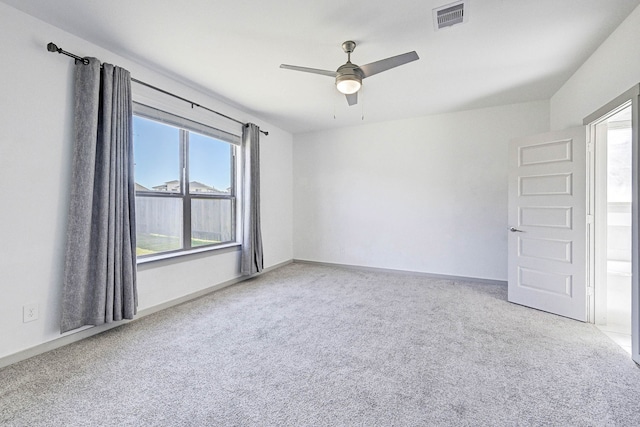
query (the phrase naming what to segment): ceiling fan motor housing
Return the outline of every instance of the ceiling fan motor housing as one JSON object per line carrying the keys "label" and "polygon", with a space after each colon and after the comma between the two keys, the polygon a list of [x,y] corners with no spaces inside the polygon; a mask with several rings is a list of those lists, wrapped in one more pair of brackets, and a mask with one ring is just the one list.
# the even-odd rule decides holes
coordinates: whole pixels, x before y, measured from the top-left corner
{"label": "ceiling fan motor housing", "polygon": [[364,75],[358,66],[349,62],[338,68],[335,84],[340,92],[346,94],[352,94],[356,92],[360,89]]}

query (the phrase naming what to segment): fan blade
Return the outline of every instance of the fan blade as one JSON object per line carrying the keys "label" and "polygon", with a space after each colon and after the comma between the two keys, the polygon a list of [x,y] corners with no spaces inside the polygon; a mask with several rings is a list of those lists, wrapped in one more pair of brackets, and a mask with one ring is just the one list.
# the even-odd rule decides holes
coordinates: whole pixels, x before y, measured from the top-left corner
{"label": "fan blade", "polygon": [[363,74],[365,78],[379,73],[419,59],[418,54],[414,51],[391,57],[371,63],[364,65],[359,67]]}
{"label": "fan blade", "polygon": [[282,64],[281,63],[280,68],[286,69],[311,73],[316,74],[324,75],[332,77],[336,77],[337,73],[334,71],[325,70],[305,67],[296,66],[290,65]]}
{"label": "fan blade", "polygon": [[357,91],[356,93],[350,94],[345,95],[348,105],[351,106],[357,104],[358,100],[358,98]]}

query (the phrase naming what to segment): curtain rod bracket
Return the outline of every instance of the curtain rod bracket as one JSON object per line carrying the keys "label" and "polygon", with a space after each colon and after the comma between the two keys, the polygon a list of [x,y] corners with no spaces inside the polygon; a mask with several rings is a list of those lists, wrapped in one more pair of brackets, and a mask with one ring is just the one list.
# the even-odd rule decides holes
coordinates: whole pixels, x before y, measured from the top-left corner
{"label": "curtain rod bracket", "polygon": [[[270,135],[268,131],[260,130],[260,133],[262,133],[266,136]],[[245,122],[244,127],[249,127],[250,124]]]}
{"label": "curtain rod bracket", "polygon": [[73,54],[69,52],[67,52],[60,48],[55,44],[51,42],[50,41],[47,45],[47,50],[52,53],[56,52],[73,58],[77,60],[82,62],[83,64],[88,65],[90,61],[86,58],[83,58]]}

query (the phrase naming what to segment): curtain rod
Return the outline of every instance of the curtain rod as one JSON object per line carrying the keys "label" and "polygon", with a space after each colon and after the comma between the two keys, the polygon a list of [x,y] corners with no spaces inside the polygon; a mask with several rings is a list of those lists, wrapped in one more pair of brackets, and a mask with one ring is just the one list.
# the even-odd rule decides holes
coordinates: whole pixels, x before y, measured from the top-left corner
{"label": "curtain rod", "polygon": [[[195,107],[201,108],[242,125],[247,126],[248,124],[209,108],[195,102],[172,93],[147,83],[136,79],[132,77],[131,81],[147,87],[185,102],[191,104],[192,108]],[[89,64],[89,60],[66,51],[60,48],[54,43],[51,42],[47,44],[47,50],[50,52],[56,52],[73,58],[78,61],[80,61],[85,65]],[[265,136],[269,135],[269,131],[260,130]]]}

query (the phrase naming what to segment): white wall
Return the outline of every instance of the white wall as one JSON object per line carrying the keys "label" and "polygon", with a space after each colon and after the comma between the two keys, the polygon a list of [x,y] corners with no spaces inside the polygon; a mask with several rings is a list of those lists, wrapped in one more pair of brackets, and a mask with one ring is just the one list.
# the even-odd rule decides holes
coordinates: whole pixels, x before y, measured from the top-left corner
{"label": "white wall", "polygon": [[[70,168],[73,147],[72,134],[72,79],[73,59],[47,52],[46,44],[51,41],[70,51],[93,56],[129,69],[134,77],[185,97],[244,121],[253,121],[271,133],[262,139],[262,220],[265,260],[265,266],[269,267],[292,259],[292,135],[142,66],[73,36],[0,3],[0,56],[4,59],[0,71],[0,201],[0,238],[2,243],[0,261],[0,358],[60,338],[59,327],[63,252],[69,196]],[[141,266],[139,270],[139,309],[143,310],[239,277],[238,250],[228,250],[190,256]],[[31,302],[39,303],[39,320],[29,323],[22,323],[22,306]],[[213,116],[204,114],[200,111],[200,120],[222,127],[227,126]],[[139,97],[143,94],[134,87],[134,95]]]}
{"label": "white wall", "polygon": [[549,110],[547,100],[485,109],[366,125],[350,128],[298,135],[294,139],[294,255],[297,259],[488,279],[507,280],[507,144],[511,138],[549,131]]}
{"label": "white wall", "polygon": [[640,82],[640,7],[637,7],[563,86],[551,99],[550,103],[551,113],[551,130],[559,130],[575,126],[582,125],[583,119],[616,97]]}

